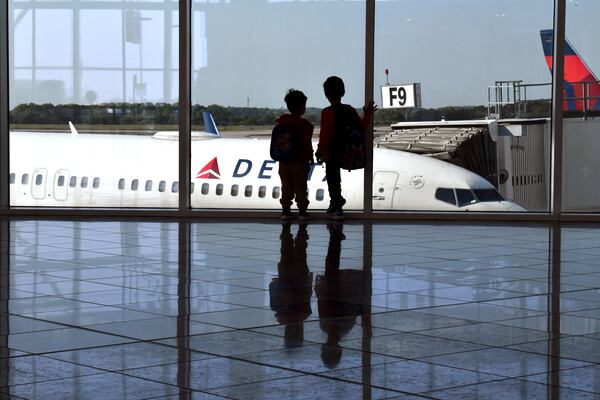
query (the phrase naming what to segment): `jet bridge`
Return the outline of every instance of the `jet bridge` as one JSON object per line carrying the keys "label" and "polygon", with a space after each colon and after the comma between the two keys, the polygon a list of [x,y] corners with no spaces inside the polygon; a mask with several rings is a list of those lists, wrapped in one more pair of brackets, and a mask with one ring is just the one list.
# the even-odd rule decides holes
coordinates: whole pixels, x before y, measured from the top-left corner
{"label": "jet bridge", "polygon": [[547,183],[549,180],[548,156],[549,152],[549,128],[548,119],[540,119],[482,120],[456,121],[404,122],[391,125],[391,132],[375,137],[375,146],[410,152],[440,159],[462,167],[478,174],[493,184],[506,199],[510,199],[530,211],[546,211],[548,206]]}

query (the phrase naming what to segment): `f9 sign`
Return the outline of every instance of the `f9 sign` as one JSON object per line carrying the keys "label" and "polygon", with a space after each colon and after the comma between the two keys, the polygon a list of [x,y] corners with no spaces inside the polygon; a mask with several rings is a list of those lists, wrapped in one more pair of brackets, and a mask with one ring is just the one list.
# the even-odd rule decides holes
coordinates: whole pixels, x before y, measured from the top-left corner
{"label": "f9 sign", "polygon": [[382,108],[410,108],[421,107],[421,102],[420,83],[414,83],[414,84],[391,86],[381,86],[382,100]]}

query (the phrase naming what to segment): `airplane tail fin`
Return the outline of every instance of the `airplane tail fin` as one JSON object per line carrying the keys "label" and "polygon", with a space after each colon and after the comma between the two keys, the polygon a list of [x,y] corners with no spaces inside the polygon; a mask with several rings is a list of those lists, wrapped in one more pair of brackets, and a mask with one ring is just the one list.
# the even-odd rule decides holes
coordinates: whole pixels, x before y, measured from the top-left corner
{"label": "airplane tail fin", "polygon": [[213,117],[211,113],[209,112],[203,112],[205,131],[219,137],[221,136]]}
{"label": "airplane tail fin", "polygon": [[[584,111],[584,98],[589,99],[587,110],[600,110],[600,85],[597,78],[584,61],[569,42],[565,40],[565,55],[564,78],[565,82],[564,93],[565,100],[564,105],[564,110],[569,111]],[[549,69],[552,73],[553,63],[553,30],[542,30],[540,33],[545,58]]]}

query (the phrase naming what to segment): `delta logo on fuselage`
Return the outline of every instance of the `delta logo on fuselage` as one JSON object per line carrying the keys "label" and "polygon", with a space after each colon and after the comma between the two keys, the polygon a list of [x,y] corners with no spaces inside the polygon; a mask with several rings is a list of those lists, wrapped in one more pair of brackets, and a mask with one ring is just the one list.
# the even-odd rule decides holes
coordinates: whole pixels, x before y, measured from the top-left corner
{"label": "delta logo on fuselage", "polygon": [[[215,157],[199,170],[196,176],[197,179],[221,179],[221,175],[217,157]],[[250,175],[254,168],[254,163],[248,159],[238,159],[238,160],[233,171],[232,178],[243,178]],[[272,160],[263,160],[258,171],[257,179],[272,179],[273,171],[276,161]],[[308,181],[311,181],[314,171],[318,164],[313,164],[310,169],[308,175]],[[326,181],[325,176],[321,181]]]}

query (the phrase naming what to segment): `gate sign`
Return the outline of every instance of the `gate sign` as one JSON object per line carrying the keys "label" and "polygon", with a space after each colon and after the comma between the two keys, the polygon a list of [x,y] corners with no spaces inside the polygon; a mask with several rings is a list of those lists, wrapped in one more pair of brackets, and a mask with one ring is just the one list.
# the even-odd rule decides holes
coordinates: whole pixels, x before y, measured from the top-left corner
{"label": "gate sign", "polygon": [[382,104],[383,108],[410,108],[421,107],[421,99],[420,82],[411,84],[392,86],[381,86],[382,100]]}

